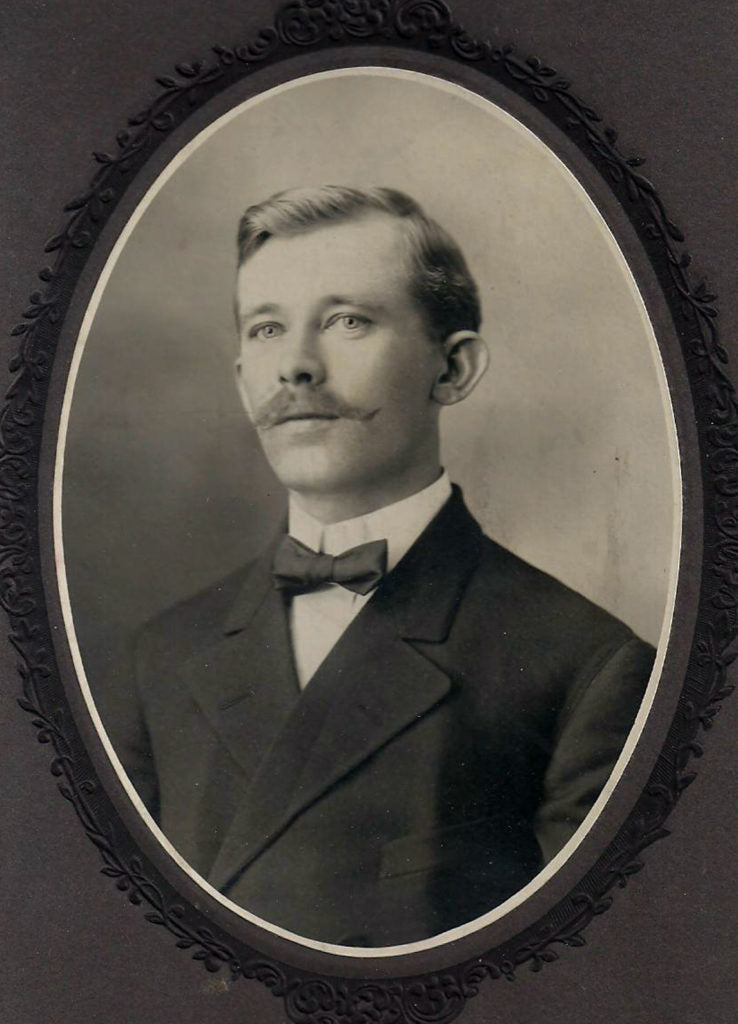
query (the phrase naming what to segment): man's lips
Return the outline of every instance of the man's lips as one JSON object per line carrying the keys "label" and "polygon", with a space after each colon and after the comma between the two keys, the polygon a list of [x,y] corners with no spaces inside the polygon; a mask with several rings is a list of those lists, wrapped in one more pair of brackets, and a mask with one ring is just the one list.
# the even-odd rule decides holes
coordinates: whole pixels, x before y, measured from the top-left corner
{"label": "man's lips", "polygon": [[277,417],[272,425],[279,425],[287,422],[298,421],[323,420],[336,420],[340,418],[338,415],[325,413],[311,412],[294,412]]}

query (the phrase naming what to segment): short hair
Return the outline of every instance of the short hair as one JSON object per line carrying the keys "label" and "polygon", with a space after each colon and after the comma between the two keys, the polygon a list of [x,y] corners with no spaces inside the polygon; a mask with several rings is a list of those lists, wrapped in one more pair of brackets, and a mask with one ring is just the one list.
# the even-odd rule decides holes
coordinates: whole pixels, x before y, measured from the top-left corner
{"label": "short hair", "polygon": [[238,262],[240,266],[270,238],[289,236],[328,223],[352,219],[372,211],[384,212],[400,221],[409,246],[411,292],[425,315],[430,331],[442,340],[457,330],[479,330],[481,311],[477,287],[458,244],[436,221],[426,215],[419,204],[401,191],[384,187],[361,189],[340,185],[321,185],[280,191],[264,201],[247,208],[240,221],[238,232]]}

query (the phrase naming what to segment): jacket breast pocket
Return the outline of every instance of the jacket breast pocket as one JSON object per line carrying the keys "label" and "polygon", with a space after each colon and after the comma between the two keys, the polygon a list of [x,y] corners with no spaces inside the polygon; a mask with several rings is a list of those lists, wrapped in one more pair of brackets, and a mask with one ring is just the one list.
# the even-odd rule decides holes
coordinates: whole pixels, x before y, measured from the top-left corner
{"label": "jacket breast pocket", "polygon": [[504,825],[489,818],[483,818],[422,833],[415,833],[400,837],[387,843],[382,847],[379,879],[388,879],[421,872],[454,867],[467,862],[494,861],[498,852],[500,830],[505,831]]}

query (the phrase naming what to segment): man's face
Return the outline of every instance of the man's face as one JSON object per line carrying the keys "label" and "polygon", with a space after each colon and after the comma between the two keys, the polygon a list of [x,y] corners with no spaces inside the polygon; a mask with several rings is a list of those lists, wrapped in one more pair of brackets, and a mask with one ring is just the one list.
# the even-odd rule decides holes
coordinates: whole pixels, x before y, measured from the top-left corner
{"label": "man's face", "polygon": [[403,483],[438,470],[438,406],[430,394],[445,363],[441,344],[430,337],[420,308],[410,294],[406,247],[398,222],[387,214],[372,213],[353,220],[323,225],[289,237],[272,237],[238,270],[237,291],[240,331],[239,383],[245,407],[257,429],[267,458],[284,486],[300,494],[370,495],[403,490]]}

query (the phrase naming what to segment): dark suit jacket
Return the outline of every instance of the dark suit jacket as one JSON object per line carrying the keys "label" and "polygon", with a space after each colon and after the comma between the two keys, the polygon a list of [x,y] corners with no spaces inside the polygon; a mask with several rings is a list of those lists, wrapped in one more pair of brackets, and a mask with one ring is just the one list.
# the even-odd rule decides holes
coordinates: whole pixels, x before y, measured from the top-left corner
{"label": "dark suit jacket", "polygon": [[461,924],[493,908],[527,883],[576,830],[608,777],[639,707],[654,652],[614,617],[486,538],[456,492],[397,567],[383,581],[300,694],[291,654],[286,607],[270,576],[272,550],[216,586],[168,611],[142,633],[133,670],[101,696],[103,722],[137,790],[177,850],[197,871],[238,904],[271,922],[307,937],[340,944],[378,946],[419,940]]}

